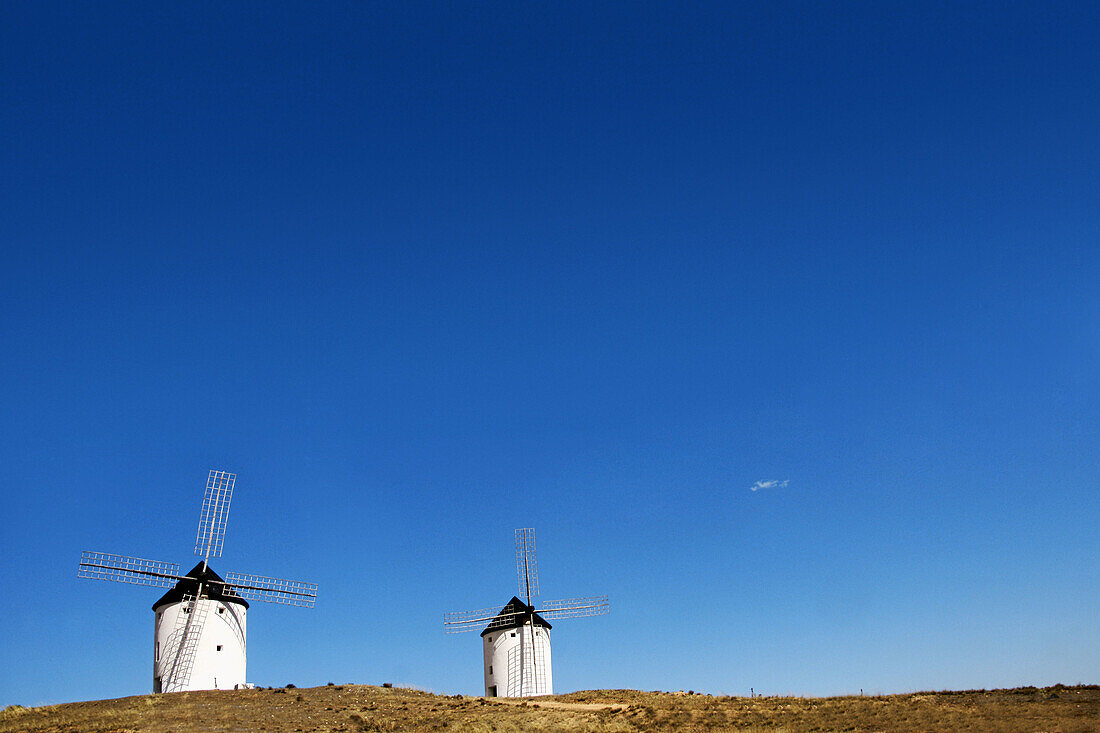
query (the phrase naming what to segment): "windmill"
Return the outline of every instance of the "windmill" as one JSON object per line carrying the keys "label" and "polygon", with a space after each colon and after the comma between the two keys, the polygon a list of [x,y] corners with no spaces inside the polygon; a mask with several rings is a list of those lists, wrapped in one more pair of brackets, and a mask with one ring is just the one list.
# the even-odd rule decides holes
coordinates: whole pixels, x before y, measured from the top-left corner
{"label": "windmill", "polygon": [[172,588],[151,607],[155,613],[153,693],[206,689],[233,689],[246,686],[246,614],[250,600],[304,607],[314,607],[317,589],[316,584],[229,572],[225,580],[210,568],[208,560],[221,556],[225,531],[236,475],[211,469],[208,477],[195,545],[195,554],[203,558],[187,575],[181,575],[179,564],[98,552],[83,551],[77,577]]}
{"label": "windmill", "polygon": [[546,620],[609,614],[609,599],[605,596],[538,602],[539,587],[533,528],[515,529],[517,570],[519,590],[526,602],[516,595],[498,611],[495,607],[472,611],[444,613],[444,629],[448,634],[482,629],[485,693],[487,697],[523,697],[553,694],[550,636],[551,624]]}

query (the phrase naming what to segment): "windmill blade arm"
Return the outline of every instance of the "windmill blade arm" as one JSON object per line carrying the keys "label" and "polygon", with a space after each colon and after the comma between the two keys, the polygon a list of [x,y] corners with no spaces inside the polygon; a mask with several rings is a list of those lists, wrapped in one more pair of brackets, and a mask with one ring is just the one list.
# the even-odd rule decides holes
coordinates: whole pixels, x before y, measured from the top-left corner
{"label": "windmill blade arm", "polygon": [[248,574],[232,573],[227,574],[225,585],[229,591],[249,600],[312,608],[315,604],[318,585],[309,582],[280,579]]}
{"label": "windmill blade arm", "polygon": [[539,595],[539,588],[534,530],[533,528],[522,528],[515,531],[517,573],[519,597],[528,599],[529,603]]}
{"label": "windmill blade arm", "polygon": [[485,628],[498,628],[512,625],[517,617],[524,615],[522,611],[502,613],[500,607],[492,607],[472,611],[450,612],[444,614],[444,632],[449,633],[457,633],[478,630]]}
{"label": "windmill blade arm", "polygon": [[78,569],[78,577],[128,583],[156,587],[170,587],[182,578],[178,564],[107,553],[88,551],[83,551]]}
{"label": "windmill blade arm", "polygon": [[207,558],[221,557],[225,531],[236,477],[235,474],[211,469],[208,476],[196,539],[195,554]]}
{"label": "windmill blade arm", "polygon": [[545,619],[561,619],[575,617],[602,615],[608,614],[610,610],[610,604],[607,596],[598,596],[544,602],[536,612]]}

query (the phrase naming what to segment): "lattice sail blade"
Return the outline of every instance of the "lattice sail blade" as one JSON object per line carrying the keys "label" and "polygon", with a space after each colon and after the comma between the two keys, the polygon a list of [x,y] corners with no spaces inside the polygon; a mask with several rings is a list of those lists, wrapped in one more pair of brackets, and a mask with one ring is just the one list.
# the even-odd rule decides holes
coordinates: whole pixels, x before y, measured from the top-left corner
{"label": "lattice sail blade", "polygon": [[576,598],[545,602],[536,612],[545,619],[561,619],[575,617],[602,615],[608,614],[610,610],[609,598],[605,596],[594,597]]}
{"label": "lattice sail blade", "polygon": [[196,555],[208,558],[221,557],[224,537],[236,475],[223,471],[211,470],[208,477],[198,529],[195,548]]}
{"label": "lattice sail blade", "polygon": [[248,600],[312,608],[315,604],[318,586],[313,583],[231,572],[226,575],[226,584],[231,591]]}
{"label": "lattice sail blade", "polygon": [[534,530],[533,528],[515,529],[517,571],[519,594],[520,598],[527,598],[530,604],[539,594],[539,589]]}
{"label": "lattice sail blade", "polygon": [[507,697],[521,697],[523,693],[522,677],[524,669],[524,664],[523,649],[521,645],[516,645],[509,648],[508,652],[507,663],[508,667],[507,674]]}
{"label": "lattice sail blade", "polygon": [[519,643],[508,649],[506,687],[508,697],[525,697],[549,694],[546,671],[547,637],[532,635],[532,628],[528,626],[520,629]]}
{"label": "lattice sail blade", "polygon": [[129,583],[146,586],[159,587],[169,587],[174,585],[181,577],[179,564],[99,552],[82,551],[77,577]]}
{"label": "lattice sail blade", "polygon": [[178,625],[166,642],[167,659],[164,667],[166,673],[162,683],[166,692],[178,692],[188,689],[193,668],[198,654],[199,646],[208,611],[213,602],[198,598],[194,594],[188,593],[183,598],[182,624],[177,620]]}
{"label": "lattice sail blade", "polygon": [[449,633],[458,633],[479,630],[486,628],[498,628],[512,625],[517,617],[522,616],[525,612],[521,610],[502,609],[498,606],[470,611],[450,612],[444,614],[444,632]]}

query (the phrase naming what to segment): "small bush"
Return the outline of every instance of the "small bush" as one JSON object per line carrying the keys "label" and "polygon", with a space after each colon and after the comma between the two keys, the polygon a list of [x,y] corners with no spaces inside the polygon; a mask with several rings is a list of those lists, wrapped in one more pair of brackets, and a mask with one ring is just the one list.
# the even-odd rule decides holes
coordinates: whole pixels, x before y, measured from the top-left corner
{"label": "small bush", "polygon": [[287,690],[288,689],[296,689],[296,685],[292,684],[294,683],[289,683],[285,686]]}

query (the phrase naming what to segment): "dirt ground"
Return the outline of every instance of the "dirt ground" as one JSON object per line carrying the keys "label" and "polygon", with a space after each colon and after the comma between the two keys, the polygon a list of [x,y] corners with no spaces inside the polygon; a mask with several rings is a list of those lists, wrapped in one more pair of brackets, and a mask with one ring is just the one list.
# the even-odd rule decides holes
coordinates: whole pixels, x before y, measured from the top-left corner
{"label": "dirt ground", "polygon": [[417,690],[348,684],[314,688],[195,692],[133,697],[30,708],[12,706],[0,713],[0,732],[177,733],[196,731],[477,731],[616,731],[1028,731],[1052,733],[1080,733],[1100,731],[1100,686],[1022,688],[1011,690],[918,693],[886,696],[818,698],[774,697],[749,698],[622,690],[585,691],[545,698],[511,699],[435,695]]}

